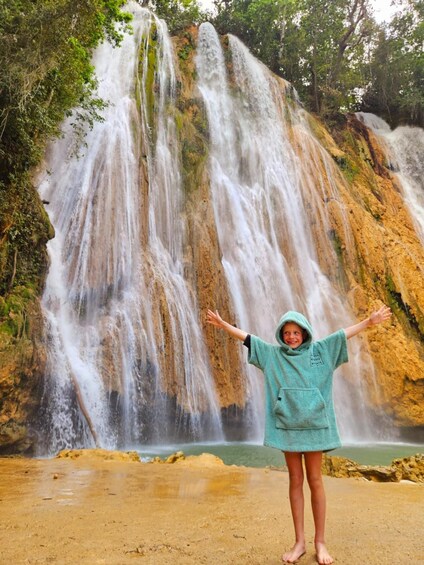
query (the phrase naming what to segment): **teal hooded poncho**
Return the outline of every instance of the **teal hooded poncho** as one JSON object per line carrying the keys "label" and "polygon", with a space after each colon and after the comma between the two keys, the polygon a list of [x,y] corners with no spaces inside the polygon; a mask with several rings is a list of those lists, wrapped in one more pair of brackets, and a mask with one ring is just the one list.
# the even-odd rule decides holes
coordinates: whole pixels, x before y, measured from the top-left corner
{"label": "teal hooded poncho", "polygon": [[[280,319],[275,335],[279,345],[272,345],[251,334],[248,361],[263,371],[265,378],[265,434],[264,445],[291,452],[328,451],[341,446],[334,410],[332,395],[333,372],[340,365],[348,361],[347,342],[344,330],[340,330],[323,339],[313,342],[311,325],[303,315],[297,312],[289,311]],[[294,349],[284,343],[280,332],[286,322],[294,322],[307,331],[307,336],[298,348]]]}

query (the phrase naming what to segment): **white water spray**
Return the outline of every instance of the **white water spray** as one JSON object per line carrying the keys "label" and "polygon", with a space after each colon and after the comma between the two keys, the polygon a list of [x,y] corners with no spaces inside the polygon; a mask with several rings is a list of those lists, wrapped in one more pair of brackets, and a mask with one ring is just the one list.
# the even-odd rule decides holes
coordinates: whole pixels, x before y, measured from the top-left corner
{"label": "white water spray", "polygon": [[392,131],[386,122],[373,114],[360,112],[356,116],[361,122],[375,133],[385,151],[388,165],[398,178],[403,194],[404,200],[408,208],[418,236],[424,246],[424,181],[422,175],[422,160],[424,152],[424,129],[410,126],[400,126]]}
{"label": "white water spray", "polygon": [[[95,62],[100,96],[109,101],[104,122],[95,124],[79,159],[68,154],[75,137],[69,125],[64,127],[64,137],[52,146],[46,167],[52,172],[41,182],[40,195],[49,202],[48,210],[57,235],[49,244],[50,266],[43,302],[48,362],[43,414],[47,451],[54,452],[61,448],[97,445],[114,448],[183,441],[223,440],[220,410],[203,338],[197,301],[185,272],[192,267],[185,262],[186,229],[179,142],[174,117],[177,84],[172,43],[163,22],[132,3],[134,35],[126,37],[119,50],[105,44],[96,51]],[[317,247],[328,265],[337,265],[337,255],[329,240],[328,202],[338,207],[341,218],[345,216],[339,195],[340,177],[334,163],[309,130],[307,114],[300,108],[288,84],[269,73],[235,37],[229,37],[233,71],[229,81],[220,42],[211,24],[201,25],[197,61],[200,91],[206,107],[210,132],[210,174],[215,218],[223,264],[239,325],[271,341],[279,314],[294,307],[306,313],[316,330],[316,339],[352,322],[340,295],[319,266]],[[361,375],[374,372],[369,358],[353,342],[349,368],[342,368],[352,386],[337,378],[335,382],[336,407],[344,440],[375,438],[363,400],[367,393]],[[261,383],[253,369],[246,366],[248,407],[242,418],[254,432],[252,439],[262,439],[263,404]],[[351,238],[346,220],[345,241]]]}
{"label": "white water spray", "polygon": [[[48,451],[96,444],[106,447],[129,446],[148,441],[158,442],[181,437],[194,440],[222,439],[220,414],[202,337],[197,306],[183,273],[182,190],[176,148],[175,125],[169,109],[174,104],[175,80],[172,45],[164,24],[138,5],[132,4],[134,34],[126,36],[119,50],[105,43],[97,50],[94,60],[99,81],[99,96],[108,101],[103,123],[97,123],[87,136],[85,153],[78,158],[68,154],[74,136],[71,126],[65,126],[63,139],[52,145],[47,167],[51,172],[40,185],[40,193],[49,203],[48,210],[57,235],[48,245],[51,263],[43,299],[48,357],[43,423]],[[141,42],[146,56],[148,48],[155,49],[156,123],[148,124],[147,108],[148,68],[144,65],[137,84],[139,47]],[[148,195],[142,198],[141,160],[147,158]],[[165,373],[175,372],[177,381],[172,391],[166,390]],[[155,46],[149,47],[150,30],[155,26]],[[136,83],[141,97],[142,115],[138,112]],[[149,135],[154,124],[156,137]]]}
{"label": "white water spray", "polygon": [[[338,201],[338,190],[335,178],[338,173],[329,155],[321,148],[309,130],[304,112],[295,101],[288,101],[288,84],[275,77],[249,53],[246,47],[235,37],[228,36],[232,63],[232,75],[229,79],[219,38],[211,23],[200,26],[197,62],[200,91],[206,107],[211,137],[210,171],[213,202],[222,260],[240,327],[274,342],[274,331],[280,315],[287,310],[298,309],[307,315],[319,337],[352,323],[341,296],[319,268],[315,243],[316,234],[311,229],[312,218],[320,217],[321,245],[337,264],[337,258],[327,235],[330,229],[323,204],[323,190]],[[363,397],[368,393],[361,378],[363,371],[373,374],[372,362],[360,350],[359,345],[352,344],[350,367],[342,372],[350,372],[357,395],[352,397],[342,378],[335,378],[335,399],[342,436],[346,440],[375,437]],[[250,392],[255,414],[259,422],[263,406],[257,372],[247,367]],[[294,149],[295,145],[301,146],[297,153]]]}

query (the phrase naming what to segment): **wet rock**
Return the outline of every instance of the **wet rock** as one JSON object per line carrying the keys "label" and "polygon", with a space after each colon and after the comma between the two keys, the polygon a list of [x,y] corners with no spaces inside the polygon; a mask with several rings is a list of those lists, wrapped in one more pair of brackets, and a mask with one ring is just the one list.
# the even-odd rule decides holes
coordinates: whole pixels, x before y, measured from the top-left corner
{"label": "wet rock", "polygon": [[139,454],[134,451],[125,452],[115,451],[111,451],[103,449],[77,449],[73,450],[69,449],[67,450],[63,450],[55,457],[59,459],[94,459],[108,461],[135,462],[140,462],[141,460]]}
{"label": "wet rock", "polygon": [[223,466],[225,465],[222,459],[212,454],[207,453],[203,453],[197,456],[190,456],[181,461],[181,464],[191,467],[208,467]]}
{"label": "wet rock", "polygon": [[400,459],[396,459],[392,461],[392,466],[396,468],[398,472],[401,476],[400,480],[406,480],[414,482],[424,482],[424,454],[416,454],[416,455]]}
{"label": "wet rock", "polygon": [[349,459],[337,456],[324,456],[322,466],[323,474],[335,477],[364,478],[368,480],[379,482],[398,482],[402,480],[406,480],[414,482],[424,482],[424,454],[418,454],[407,458],[393,460],[391,464],[387,466],[372,466],[359,464]]}
{"label": "wet rock", "polygon": [[208,453],[203,453],[199,455],[191,456],[186,457],[182,450],[172,454],[165,459],[164,460],[158,457],[153,458],[149,463],[170,464],[177,463],[181,465],[192,467],[204,467],[217,466],[225,465],[222,459],[212,454]]}
{"label": "wet rock", "polygon": [[170,463],[170,464],[178,462],[185,459],[185,456],[183,452],[181,451],[179,451],[175,453],[170,455],[165,461],[165,463]]}
{"label": "wet rock", "polygon": [[26,425],[12,419],[0,425],[0,451],[2,454],[19,453],[25,453],[31,446],[31,439],[28,434],[28,430]]}

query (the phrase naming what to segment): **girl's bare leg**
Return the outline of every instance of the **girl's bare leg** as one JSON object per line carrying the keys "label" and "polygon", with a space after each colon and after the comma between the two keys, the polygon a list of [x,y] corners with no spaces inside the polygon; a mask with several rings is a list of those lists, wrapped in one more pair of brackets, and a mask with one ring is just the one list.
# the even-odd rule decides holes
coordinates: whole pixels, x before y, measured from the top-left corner
{"label": "girl's bare leg", "polygon": [[317,560],[320,565],[329,565],[334,561],[328,552],[325,542],[326,499],[321,470],[322,452],[309,452],[305,454],[305,463],[307,479],[311,492],[311,503],[315,526],[315,547],[317,555]]}
{"label": "girl's bare leg", "polygon": [[295,532],[295,544],[288,552],[284,553],[282,558],[285,563],[295,563],[306,551],[305,543],[304,524],[304,503],[303,486],[304,476],[302,462],[302,453],[284,452],[289,474],[289,495],[291,510]]}

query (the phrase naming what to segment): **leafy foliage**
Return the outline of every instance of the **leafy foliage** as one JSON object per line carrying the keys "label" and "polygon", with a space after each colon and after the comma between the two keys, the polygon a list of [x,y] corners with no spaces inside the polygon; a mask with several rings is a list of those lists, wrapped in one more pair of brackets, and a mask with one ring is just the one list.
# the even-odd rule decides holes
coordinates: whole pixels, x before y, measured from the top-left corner
{"label": "leafy foliage", "polygon": [[197,0],[151,0],[150,5],[152,9],[160,18],[165,20],[171,35],[175,35],[192,25],[201,23],[205,16],[202,12]]}
{"label": "leafy foliage", "polygon": [[367,83],[362,106],[364,110],[374,112],[388,120],[393,126],[403,121],[424,126],[424,2],[420,0],[408,0],[389,24],[381,29],[378,34],[370,63],[365,69]]}
{"label": "leafy foliage", "polygon": [[29,173],[41,160],[47,139],[59,134],[61,121],[77,106],[76,122],[83,120],[90,122],[97,119],[104,102],[94,96],[96,82],[91,60],[92,49],[105,38],[117,45],[121,41],[123,29],[128,26],[132,16],[121,11],[123,0],[12,0],[0,1],[0,148],[0,294],[10,293],[16,285],[39,285],[45,270],[46,260],[45,243],[52,234],[48,219],[32,185]]}
{"label": "leafy foliage", "polygon": [[332,113],[342,107],[349,109],[355,100],[354,89],[361,77],[359,68],[365,45],[369,40],[373,27],[368,0],[233,0],[229,2],[217,2],[218,14],[216,22],[221,33],[229,32],[238,35],[252,50],[257,56],[275,72],[292,82],[310,109],[321,114]]}
{"label": "leafy foliage", "polygon": [[394,126],[401,121],[422,124],[423,120],[423,16],[423,0],[396,0],[400,11],[389,25],[379,25],[374,20],[370,0],[214,0],[217,12],[214,22],[221,34],[230,33],[237,35],[252,51],[260,59],[275,72],[292,82],[307,107],[330,121],[340,112],[362,109],[366,109],[388,118]]}
{"label": "leafy foliage", "polygon": [[0,54],[0,179],[5,180],[12,171],[24,171],[37,164],[42,154],[44,140],[58,133],[59,124],[72,108],[79,105],[89,117],[95,117],[102,103],[93,96],[95,85],[94,71],[90,62],[91,51],[105,36],[117,45],[122,35],[113,25],[116,20],[123,24],[129,21],[130,16],[120,12],[119,7],[123,2],[116,0],[45,0],[38,2],[27,0],[14,0],[0,4],[0,39],[2,47]]}

